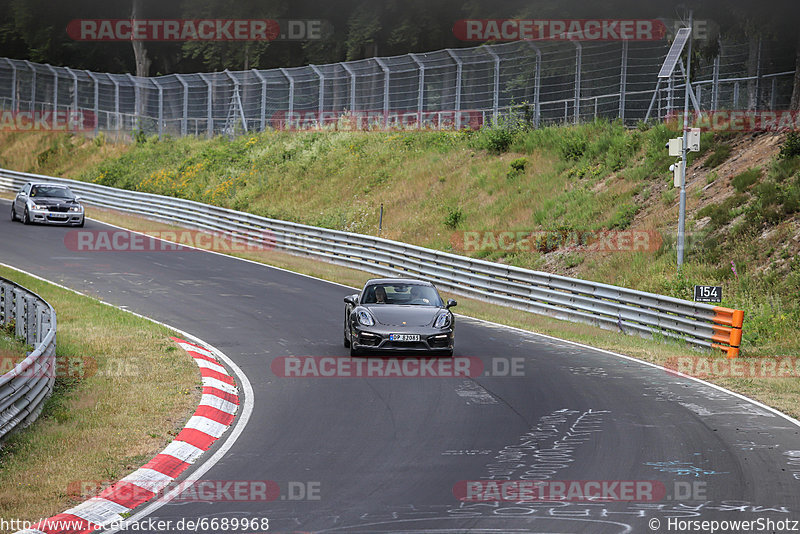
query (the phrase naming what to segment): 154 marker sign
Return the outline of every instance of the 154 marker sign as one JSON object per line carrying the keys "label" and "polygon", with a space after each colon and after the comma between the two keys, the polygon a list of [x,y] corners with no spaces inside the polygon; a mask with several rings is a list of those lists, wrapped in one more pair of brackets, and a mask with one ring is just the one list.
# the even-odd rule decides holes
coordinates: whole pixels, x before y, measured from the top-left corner
{"label": "154 marker sign", "polygon": [[709,302],[720,303],[722,299],[722,286],[712,286],[694,285],[694,302]]}

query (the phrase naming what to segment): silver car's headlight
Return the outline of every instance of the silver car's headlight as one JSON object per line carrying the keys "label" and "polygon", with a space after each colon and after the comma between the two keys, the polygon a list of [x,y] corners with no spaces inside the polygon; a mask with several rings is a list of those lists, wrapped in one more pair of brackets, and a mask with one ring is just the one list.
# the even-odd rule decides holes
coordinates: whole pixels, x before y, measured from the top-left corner
{"label": "silver car's headlight", "polygon": [[37,205],[36,203],[32,202],[31,201],[30,207],[31,209],[38,210],[46,210],[47,208],[47,206],[41,205]]}
{"label": "silver car's headlight", "polygon": [[368,312],[364,310],[360,310],[357,314],[357,318],[360,324],[367,326],[373,326],[375,323],[373,317]]}
{"label": "silver car's headlight", "polygon": [[449,313],[445,313],[438,316],[434,323],[434,328],[448,328],[451,324],[451,316]]}
{"label": "silver car's headlight", "polygon": [[70,206],[70,211],[73,212],[78,212],[82,211],[82,210],[81,206],[72,206],[71,208]]}

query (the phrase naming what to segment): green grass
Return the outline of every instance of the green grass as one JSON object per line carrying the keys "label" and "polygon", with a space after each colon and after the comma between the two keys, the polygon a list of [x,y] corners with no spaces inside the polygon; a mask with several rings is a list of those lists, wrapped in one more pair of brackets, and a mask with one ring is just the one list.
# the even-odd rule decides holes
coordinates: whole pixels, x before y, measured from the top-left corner
{"label": "green grass", "polygon": [[71,494],[69,490],[81,481],[115,481],[143,464],[170,441],[192,413],[199,399],[199,374],[193,361],[168,338],[172,334],[168,329],[96,301],[1,266],[0,275],[34,291],[54,306],[58,317],[57,372],[53,395],[48,399],[40,416],[31,426],[7,436],[0,454],[0,517],[34,521],[60,512],[84,500],[87,496]]}
{"label": "green grass", "polygon": [[[577,126],[534,129],[512,121],[478,131],[442,132],[415,131],[375,132],[332,131],[289,132],[271,131],[233,139],[151,138],[123,147],[102,142],[32,141],[30,137],[0,134],[0,161],[21,162],[17,169],[37,171],[37,154],[46,153],[47,168],[69,167],[69,177],[107,185],[191,199],[258,214],[317,226],[377,235],[380,205],[385,206],[381,236],[457,253],[459,236],[466,231],[592,231],[638,229],[659,230],[665,237],[661,249],[645,253],[584,254],[582,258],[530,248],[522,250],[487,249],[468,253],[474,257],[674,295],[690,298],[674,284],[676,200],[665,142],[681,134],[664,124],[630,130],[618,123],[599,121]],[[792,221],[800,209],[800,161],[791,155],[733,177],[703,167],[717,167],[731,156],[731,136],[704,132],[700,147],[710,154],[690,172],[701,175],[687,197],[689,208],[687,227],[708,216],[711,222],[701,231],[689,233],[684,275],[694,273],[694,282],[727,286],[726,305],[746,309],[748,323],[768,325],[776,308],[793,317],[799,313],[796,266],[789,260],[800,252],[795,240],[776,241],[777,231],[792,233]],[[800,347],[800,342],[777,325],[748,340],[750,350],[772,351]],[[730,260],[738,261],[762,292],[752,294],[730,280]],[[79,168],[75,162],[85,154],[90,161]],[[697,191],[705,184],[713,184],[707,195]],[[110,154],[101,162],[93,160],[100,153]],[[778,251],[770,258],[765,253],[770,246]]]}

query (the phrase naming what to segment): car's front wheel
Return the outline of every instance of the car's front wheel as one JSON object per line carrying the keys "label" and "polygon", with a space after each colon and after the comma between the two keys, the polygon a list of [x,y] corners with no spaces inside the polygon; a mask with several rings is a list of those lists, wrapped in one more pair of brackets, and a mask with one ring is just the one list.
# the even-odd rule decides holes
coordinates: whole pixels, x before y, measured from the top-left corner
{"label": "car's front wheel", "polygon": [[11,220],[16,222],[17,218],[15,210],[14,203],[12,203],[11,206]]}
{"label": "car's front wheel", "polygon": [[360,355],[361,353],[361,351],[355,348],[355,347],[351,342],[349,347],[350,349],[350,356],[352,357],[356,357]]}
{"label": "car's front wheel", "polygon": [[23,224],[28,225],[32,222],[30,220],[28,208],[26,207],[23,214],[23,221],[22,219]]}

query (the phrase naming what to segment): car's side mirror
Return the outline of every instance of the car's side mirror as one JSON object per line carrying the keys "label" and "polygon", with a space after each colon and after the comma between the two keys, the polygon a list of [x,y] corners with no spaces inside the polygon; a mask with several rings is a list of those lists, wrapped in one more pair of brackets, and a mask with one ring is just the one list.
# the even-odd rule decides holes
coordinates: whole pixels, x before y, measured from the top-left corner
{"label": "car's side mirror", "polygon": [[345,297],[344,298],[344,302],[348,304],[355,306],[357,305],[357,295],[350,295]]}
{"label": "car's side mirror", "polygon": [[447,302],[446,307],[447,309],[457,306],[457,301],[453,299],[449,299]]}
{"label": "car's side mirror", "polygon": [[83,198],[79,196],[75,196],[74,199],[76,202],[80,202],[82,199]]}
{"label": "car's side mirror", "polygon": [[25,192],[23,191],[19,191],[18,194],[19,197],[25,197],[27,196]]}

